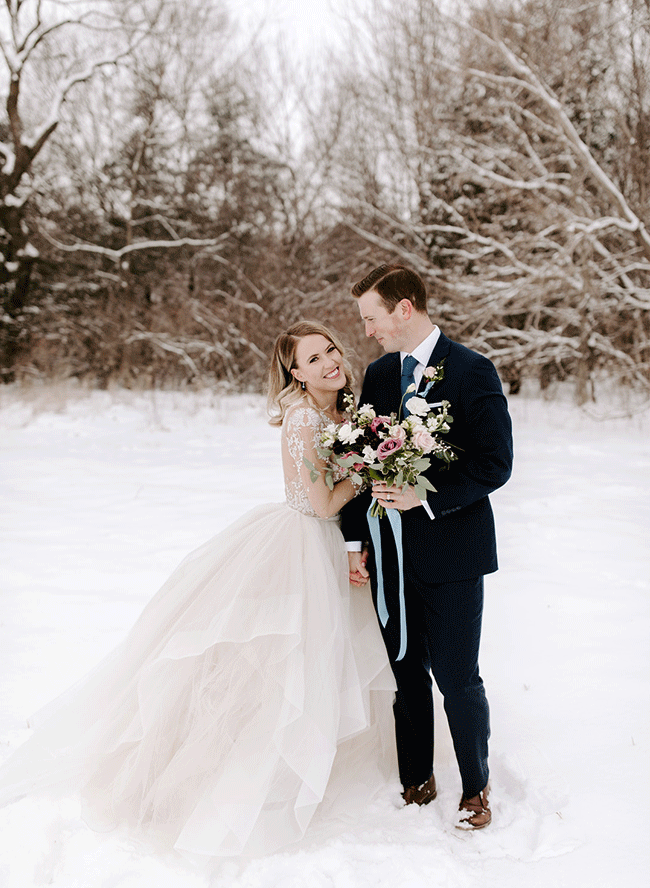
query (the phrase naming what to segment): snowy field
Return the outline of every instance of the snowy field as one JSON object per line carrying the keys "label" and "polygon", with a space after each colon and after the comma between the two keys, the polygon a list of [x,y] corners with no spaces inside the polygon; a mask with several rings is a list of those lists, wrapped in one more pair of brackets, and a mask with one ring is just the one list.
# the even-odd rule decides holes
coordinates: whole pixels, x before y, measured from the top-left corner
{"label": "snowy field", "polygon": [[[93,834],[80,820],[75,800],[49,802],[26,799],[0,810],[0,888],[52,885],[56,888],[366,888],[563,888],[646,888],[649,878],[650,712],[650,414],[599,420],[569,405],[531,398],[510,400],[515,427],[516,463],[512,480],[493,497],[499,536],[501,571],[487,580],[481,667],[491,705],[492,827],[475,834],[460,833],[451,826],[461,789],[444,717],[437,722],[436,773],[440,789],[437,801],[425,808],[400,808],[399,785],[383,786],[362,821],[334,823],[293,850],[258,860],[220,864],[211,879],[176,856],[159,857],[126,837]],[[266,425],[261,397],[171,393],[83,392],[63,386],[24,392],[0,388],[0,564],[0,759],[28,735],[27,717],[76,680],[120,640],[146,602],[183,555],[257,503],[283,499],[278,432]],[[623,415],[615,397],[607,408]]]}

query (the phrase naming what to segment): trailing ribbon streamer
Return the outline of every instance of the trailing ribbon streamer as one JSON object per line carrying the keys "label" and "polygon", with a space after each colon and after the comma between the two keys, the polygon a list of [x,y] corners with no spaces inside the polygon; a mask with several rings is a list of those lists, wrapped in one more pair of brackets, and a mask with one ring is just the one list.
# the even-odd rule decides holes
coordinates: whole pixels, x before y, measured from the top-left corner
{"label": "trailing ribbon streamer", "polygon": [[[400,646],[397,661],[401,660],[406,652],[407,640],[406,614],[405,609],[401,514],[395,509],[388,509],[385,513],[392,530],[397,552],[399,580],[399,592]],[[389,616],[385,597],[382,562],[382,550],[379,518],[375,515],[371,515],[372,505],[367,514],[369,529],[375,552],[375,559],[377,575],[377,610],[382,627],[385,627]]]}

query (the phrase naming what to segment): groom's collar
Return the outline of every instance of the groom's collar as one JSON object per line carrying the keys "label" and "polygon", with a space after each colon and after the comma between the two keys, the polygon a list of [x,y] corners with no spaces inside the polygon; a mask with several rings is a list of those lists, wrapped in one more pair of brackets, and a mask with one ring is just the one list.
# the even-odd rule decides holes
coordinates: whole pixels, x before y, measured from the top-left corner
{"label": "groom's collar", "polygon": [[410,352],[400,352],[400,361],[402,362],[408,353],[418,360],[419,363],[425,368],[439,340],[441,333],[440,328],[436,325],[429,335],[414,349]]}

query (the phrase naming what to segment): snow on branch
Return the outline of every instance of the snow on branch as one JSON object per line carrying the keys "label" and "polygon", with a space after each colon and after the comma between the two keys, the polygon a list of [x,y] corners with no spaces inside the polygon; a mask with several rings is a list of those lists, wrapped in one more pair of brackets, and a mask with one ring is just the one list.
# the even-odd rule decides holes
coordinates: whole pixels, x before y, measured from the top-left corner
{"label": "snow on branch", "polygon": [[622,193],[598,163],[572,123],[562,103],[551,89],[535,73],[525,61],[514,53],[503,40],[492,37],[480,30],[472,28],[473,33],[495,50],[499,52],[516,76],[497,75],[477,68],[467,69],[467,73],[480,79],[525,90],[541,101],[563,133],[581,164],[599,184],[617,206],[629,226],[629,231],[633,233],[646,254],[650,259],[650,235],[641,219],[633,212]]}
{"label": "snow on branch", "polygon": [[532,180],[516,179],[500,175],[493,171],[472,161],[468,157],[463,157],[463,162],[474,170],[479,176],[514,189],[531,191],[546,190],[554,190],[567,197],[571,197],[572,193],[570,188],[554,180],[562,178],[569,179],[570,175],[563,173],[551,174],[549,173]]}
{"label": "snow on branch", "polygon": [[388,254],[396,254],[400,256],[415,269],[426,274],[430,277],[432,270],[430,266],[421,256],[406,249],[397,242],[370,232],[359,226],[350,219],[344,219],[345,226],[367,241],[382,249]]}
{"label": "snow on branch", "polygon": [[129,244],[117,250],[94,244],[81,243],[68,245],[62,243],[43,230],[42,234],[46,239],[60,250],[70,253],[92,253],[106,257],[114,262],[119,263],[125,256],[135,252],[153,249],[169,249],[183,246],[202,247],[210,247],[215,246],[222,242],[224,238],[208,239],[180,238],[175,240],[155,240],[141,241]]}
{"label": "snow on branch", "polygon": [[67,78],[60,85],[52,104],[52,109],[47,120],[30,142],[25,141],[25,146],[32,158],[36,156],[58,124],[62,106],[72,88],[77,85],[90,79],[100,68],[115,65],[131,51],[129,47],[119,53],[91,62],[84,70]]}

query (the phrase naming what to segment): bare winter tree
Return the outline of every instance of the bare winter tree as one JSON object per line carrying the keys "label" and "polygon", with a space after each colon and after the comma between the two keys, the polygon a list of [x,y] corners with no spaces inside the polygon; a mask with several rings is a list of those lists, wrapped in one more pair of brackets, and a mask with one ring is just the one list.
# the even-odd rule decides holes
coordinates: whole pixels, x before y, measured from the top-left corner
{"label": "bare winter tree", "polygon": [[3,79],[6,112],[0,156],[3,163],[0,173],[0,212],[1,242],[0,283],[4,288],[4,309],[10,316],[22,307],[27,294],[32,266],[37,253],[31,242],[26,217],[31,188],[30,176],[36,159],[48,143],[59,124],[63,108],[74,94],[75,87],[88,81],[102,68],[114,66],[131,53],[133,49],[155,25],[160,9],[159,2],[127,3],[122,0],[99,0],[61,4],[44,0],[13,0],[2,5],[0,26],[0,46],[5,67]]}
{"label": "bare winter tree", "polygon": [[[251,281],[255,265],[274,250],[263,248],[269,237],[283,240],[277,224],[287,191],[285,166],[269,153],[263,134],[263,103],[250,40],[238,41],[220,0],[179,2],[162,0],[154,26],[138,35],[137,52],[123,54],[117,66],[102,66],[62,109],[44,150],[31,163],[29,179],[34,195],[28,220],[40,253],[38,291],[24,310],[25,295],[12,303],[13,324],[28,373],[88,376],[103,383],[111,379],[152,384],[199,378],[205,373],[232,380],[242,378],[240,365],[246,356],[256,379],[265,356],[258,343],[269,334],[260,322],[260,290]],[[39,72],[73,64],[74,45],[38,57]],[[5,376],[9,379],[20,373],[5,336]],[[23,82],[24,101],[38,104],[32,83]]]}
{"label": "bare winter tree", "polygon": [[438,303],[436,310],[449,329],[490,354],[515,389],[525,375],[534,374],[545,384],[556,378],[576,377],[581,401],[592,394],[591,383],[602,370],[647,390],[649,377],[650,241],[644,222],[648,217],[648,84],[650,80],[649,10],[643,0],[615,0],[594,4],[534,0],[459,8],[451,17],[430,0],[413,0],[397,7],[379,1],[350,55],[357,53],[354,72],[341,86],[347,108],[349,133],[340,156],[350,182],[347,222],[373,248],[375,257],[401,257],[429,278]]}

